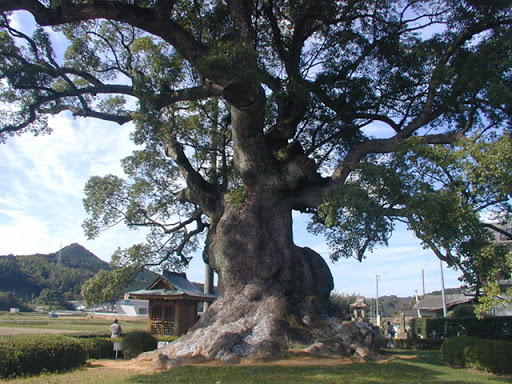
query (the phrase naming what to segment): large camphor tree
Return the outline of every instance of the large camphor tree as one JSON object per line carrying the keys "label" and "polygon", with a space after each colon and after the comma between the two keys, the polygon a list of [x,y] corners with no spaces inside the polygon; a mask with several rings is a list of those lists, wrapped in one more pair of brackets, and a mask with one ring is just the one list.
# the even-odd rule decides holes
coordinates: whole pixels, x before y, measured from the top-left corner
{"label": "large camphor tree", "polygon": [[[116,253],[112,260],[120,269],[103,282],[115,283],[140,266],[180,267],[186,264],[201,239],[204,243],[203,258],[220,277],[220,295],[192,332],[165,353],[221,358],[235,354],[245,356],[265,356],[279,354],[290,341],[306,342],[325,335],[321,317],[334,284],[325,260],[313,250],[294,245],[291,218],[294,210],[311,214],[311,231],[325,234],[333,250],[332,258],[349,257],[364,258],[365,251],[386,243],[397,221],[402,221],[443,260],[481,282],[478,271],[503,272],[508,259],[500,252],[500,271],[474,256],[490,244],[481,215],[491,208],[504,215],[509,209],[511,150],[509,127],[512,110],[512,2],[508,0],[487,1],[353,0],[0,0],[0,62],[2,107],[1,138],[25,132],[48,133],[47,115],[62,113],[124,124],[135,123],[134,141],[145,147],[122,161],[128,180],[111,175],[91,178],[86,187],[85,207],[91,218],[83,225],[91,238],[118,222],[149,228],[147,242]],[[18,10],[30,13],[40,27],[28,32],[12,22],[19,19]]]}

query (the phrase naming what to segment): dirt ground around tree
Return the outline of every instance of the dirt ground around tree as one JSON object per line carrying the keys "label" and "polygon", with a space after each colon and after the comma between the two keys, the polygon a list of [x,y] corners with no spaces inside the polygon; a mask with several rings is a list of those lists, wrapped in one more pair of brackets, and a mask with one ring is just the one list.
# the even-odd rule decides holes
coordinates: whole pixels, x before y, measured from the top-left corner
{"label": "dirt ground around tree", "polygon": [[[242,366],[295,366],[299,367],[308,366],[337,366],[345,364],[352,364],[365,362],[359,358],[335,358],[318,356],[310,354],[295,352],[299,354],[293,357],[273,360],[243,360],[237,365]],[[126,370],[142,374],[150,374],[155,372],[152,368],[153,363],[148,361],[143,361],[118,359],[116,360],[95,360],[90,365],[90,369],[97,369]],[[382,358],[378,363],[384,364],[396,359],[408,360],[417,358],[417,356],[390,355]],[[198,364],[189,364],[199,366],[225,366],[230,364],[219,361],[211,361]]]}

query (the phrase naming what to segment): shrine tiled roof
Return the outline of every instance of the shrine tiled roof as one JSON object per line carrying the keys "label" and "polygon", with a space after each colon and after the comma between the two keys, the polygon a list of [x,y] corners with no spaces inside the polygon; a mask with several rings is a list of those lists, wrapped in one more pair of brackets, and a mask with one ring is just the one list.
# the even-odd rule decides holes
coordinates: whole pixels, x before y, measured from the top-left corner
{"label": "shrine tiled roof", "polygon": [[212,301],[217,297],[214,295],[205,293],[200,290],[189,281],[184,273],[168,272],[167,270],[163,275],[159,277],[146,289],[129,292],[130,297],[137,298],[149,296],[167,297],[185,297],[185,296],[196,299],[203,299],[206,301]]}

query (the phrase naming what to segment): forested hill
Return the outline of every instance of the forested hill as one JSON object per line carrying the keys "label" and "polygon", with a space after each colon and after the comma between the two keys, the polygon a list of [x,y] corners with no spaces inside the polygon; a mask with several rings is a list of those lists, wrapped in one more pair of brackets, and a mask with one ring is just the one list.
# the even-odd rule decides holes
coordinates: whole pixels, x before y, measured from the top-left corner
{"label": "forested hill", "polygon": [[[42,301],[48,295],[70,300],[79,298],[82,284],[101,270],[111,270],[109,264],[99,258],[81,245],[75,243],[67,246],[54,253],[29,255],[0,255],[0,292],[10,292],[28,303]],[[136,282],[128,290],[145,288],[154,280],[156,275],[150,272],[145,272],[139,275]]]}
{"label": "forested hill", "polygon": [[67,266],[67,267],[88,270],[94,273],[94,274],[103,269],[111,269],[108,263],[100,259],[91,252],[79,244],[74,243],[61,249],[59,253],[54,253],[47,255],[48,261],[57,261],[60,252],[61,264]]}

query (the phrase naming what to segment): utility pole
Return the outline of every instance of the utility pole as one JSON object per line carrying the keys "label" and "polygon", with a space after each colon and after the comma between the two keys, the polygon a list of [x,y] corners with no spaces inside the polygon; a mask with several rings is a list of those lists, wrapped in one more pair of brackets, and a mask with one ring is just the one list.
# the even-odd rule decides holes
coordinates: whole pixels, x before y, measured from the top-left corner
{"label": "utility pole", "polygon": [[446,317],[447,315],[446,297],[445,294],[444,276],[443,269],[442,261],[440,258],[440,271],[442,291],[442,297],[443,313],[443,317]]}
{"label": "utility pole", "polygon": [[422,288],[423,298],[425,295],[425,284],[424,269],[422,269]]}
{"label": "utility pole", "polygon": [[57,253],[57,268],[61,267],[62,263],[62,251],[61,253],[62,247],[62,242],[60,245],[59,251]]}
{"label": "utility pole", "polygon": [[[417,294],[417,290],[415,290],[416,305],[417,304],[419,303],[419,299]],[[421,318],[422,316],[421,317],[421,312],[419,308],[417,308],[418,317]]]}
{"label": "utility pole", "polygon": [[376,275],[376,320],[377,326],[379,326],[381,325],[379,313],[379,298],[378,283],[380,279],[380,275]]}
{"label": "utility pole", "polygon": [[[214,273],[213,269],[209,264],[205,264],[205,274],[204,289],[204,293],[211,294],[215,293],[214,292]],[[205,301],[203,304],[203,313],[204,311],[205,313],[209,306],[209,303]]]}

